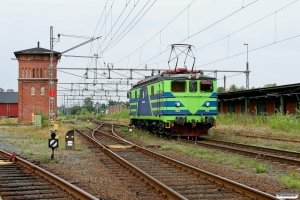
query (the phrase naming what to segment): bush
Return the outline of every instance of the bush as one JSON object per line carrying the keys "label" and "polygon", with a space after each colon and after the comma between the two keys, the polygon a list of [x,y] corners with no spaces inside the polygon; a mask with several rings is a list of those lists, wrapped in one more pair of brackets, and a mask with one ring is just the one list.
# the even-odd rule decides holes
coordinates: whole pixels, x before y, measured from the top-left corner
{"label": "bush", "polygon": [[49,119],[47,115],[43,114],[42,113],[41,120],[41,124],[43,128],[50,126],[49,125]]}
{"label": "bush", "polygon": [[284,115],[280,113],[278,113],[271,115],[254,115],[246,114],[232,113],[228,113],[224,114],[222,113],[218,115],[218,122],[223,125],[235,125],[250,126],[254,126],[267,127],[274,130],[282,131],[299,130],[300,128],[300,119],[299,119],[295,116],[288,113]]}

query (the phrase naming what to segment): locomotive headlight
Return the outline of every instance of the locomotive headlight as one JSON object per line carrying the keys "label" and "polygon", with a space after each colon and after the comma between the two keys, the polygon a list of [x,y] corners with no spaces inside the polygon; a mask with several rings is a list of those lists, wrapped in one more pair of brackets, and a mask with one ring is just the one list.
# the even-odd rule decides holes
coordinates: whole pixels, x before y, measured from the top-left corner
{"label": "locomotive headlight", "polygon": [[208,102],[206,102],[206,106],[209,107],[210,105],[210,103]]}
{"label": "locomotive headlight", "polygon": [[179,107],[180,107],[180,102],[176,102],[176,106]]}
{"label": "locomotive headlight", "polygon": [[188,79],[191,79],[192,76],[190,75],[189,74]]}

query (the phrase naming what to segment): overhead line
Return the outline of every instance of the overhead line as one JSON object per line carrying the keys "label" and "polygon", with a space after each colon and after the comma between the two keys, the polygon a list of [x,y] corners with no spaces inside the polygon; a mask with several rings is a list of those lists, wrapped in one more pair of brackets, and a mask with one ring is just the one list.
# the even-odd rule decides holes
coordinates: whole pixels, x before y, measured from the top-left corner
{"label": "overhead line", "polygon": [[147,41],[142,45],[134,51],[130,53],[130,54],[123,58],[116,62],[119,62],[131,55],[137,51],[145,45],[150,41],[162,31],[168,26],[178,17],[191,5],[195,2],[195,0],[191,3],[176,16],[158,32]]}
{"label": "overhead line", "polygon": [[[186,40],[191,38],[192,37],[193,37],[201,32],[202,32],[208,29],[224,20],[242,10],[244,10],[242,9],[248,7],[258,1],[259,0],[256,0],[252,2],[242,8],[241,8],[226,16],[216,22],[201,30],[189,37],[179,42],[180,43],[184,42]],[[137,68],[141,66],[147,62],[155,58],[161,54],[162,53],[158,54],[145,62],[136,67]],[[163,53],[167,51],[169,49],[165,49],[167,50],[163,51]]]}
{"label": "overhead line", "polygon": [[[103,52],[107,51],[113,47],[114,46],[127,35],[130,30],[132,30],[132,29],[143,17],[149,10],[154,4],[157,0],[155,0],[146,11],[138,20],[123,36],[116,42],[115,41],[117,40],[117,39],[112,42],[111,45],[114,41],[115,42],[113,45],[109,47],[109,45],[107,45],[103,51]],[[127,28],[121,33],[122,34]],[[137,14],[136,18],[138,16]],[[119,34],[118,38],[120,36]],[[131,23],[128,25],[129,26]]]}
{"label": "overhead line", "polygon": [[264,17],[263,17],[256,21],[252,23],[251,23],[244,27],[231,33],[230,34],[223,37],[212,42],[208,44],[203,46],[196,49],[197,50],[201,49],[215,43],[223,39],[227,38],[227,37],[232,35],[252,25],[257,23],[262,20],[280,11],[281,10],[283,10],[285,8],[298,1],[299,0],[297,0],[293,2],[273,12],[269,14]]}
{"label": "overhead line", "polygon": [[259,0],[255,0],[244,7],[239,9],[232,13],[228,15],[214,23],[203,29],[199,31],[187,38],[179,42],[180,43],[181,43],[192,37],[193,37],[198,34],[204,31],[217,24],[226,19],[242,10],[247,7],[257,2]]}
{"label": "overhead line", "polygon": [[[276,41],[276,42],[265,45],[262,46],[248,51],[249,52],[255,51],[266,47],[274,45],[278,43],[279,43],[292,39],[296,38],[300,36],[300,34],[295,36],[294,36],[278,41]],[[208,63],[201,65],[197,67],[194,68],[197,68],[205,66],[219,62],[227,59],[231,58],[247,53],[247,50],[246,52],[242,52],[228,57],[224,58]]]}
{"label": "overhead line", "polygon": [[[127,6],[130,2],[132,0],[130,0],[123,10],[114,24],[114,25],[110,30],[108,34],[108,36],[110,32],[111,34],[111,32],[120,18],[127,7]],[[114,37],[122,26],[129,16],[134,9],[136,7],[134,6],[132,10],[130,12],[126,18],[120,26],[118,30],[116,32],[112,38],[114,38]],[[104,43],[106,39],[106,37],[102,43],[99,48],[101,48]],[[140,0],[137,2],[138,4]]]}

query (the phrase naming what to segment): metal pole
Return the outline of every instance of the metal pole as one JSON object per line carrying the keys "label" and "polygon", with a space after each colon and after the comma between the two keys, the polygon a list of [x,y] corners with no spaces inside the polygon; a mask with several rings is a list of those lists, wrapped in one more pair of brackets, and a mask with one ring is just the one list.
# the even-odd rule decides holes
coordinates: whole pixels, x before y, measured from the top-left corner
{"label": "metal pole", "polygon": [[97,62],[98,54],[94,54],[95,58],[95,67],[94,80],[94,85],[96,85],[97,79]]}
{"label": "metal pole", "polygon": [[[53,39],[54,41],[53,34],[53,28],[54,27],[50,26],[50,58],[49,75],[49,91],[55,91],[54,90],[54,81],[53,58]],[[53,122],[55,117],[54,114],[54,106],[55,102],[54,101],[54,97],[53,97],[51,92],[49,94],[49,119],[51,124],[52,120]]]}
{"label": "metal pole", "polygon": [[249,69],[248,54],[248,44],[243,44],[246,45],[247,45],[247,55],[246,70],[246,90],[249,90]]}

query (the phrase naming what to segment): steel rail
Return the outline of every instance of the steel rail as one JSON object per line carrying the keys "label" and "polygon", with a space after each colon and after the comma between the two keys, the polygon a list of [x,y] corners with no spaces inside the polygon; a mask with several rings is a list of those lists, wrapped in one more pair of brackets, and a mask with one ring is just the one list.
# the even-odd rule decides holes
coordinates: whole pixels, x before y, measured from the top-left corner
{"label": "steel rail", "polygon": [[179,200],[187,200],[187,198],[186,198],[170,188],[164,184],[141,170],[119,156],[115,153],[110,150],[100,143],[95,139],[89,136],[80,130],[75,128],[75,130],[87,139],[92,142],[96,144],[100,145],[104,153],[123,166],[131,171],[132,171],[141,178],[146,181],[153,187],[167,195],[170,199]]}
{"label": "steel rail", "polygon": [[255,146],[246,144],[242,144],[238,143],[225,141],[219,140],[209,139],[204,140],[210,142],[222,143],[221,144],[229,145],[233,145],[241,147],[246,147],[260,150],[265,151],[270,153],[274,153],[286,155],[300,158],[300,152],[290,151],[277,149],[265,147]]}
{"label": "steel rail", "polygon": [[130,142],[117,135],[113,130],[113,123],[112,125],[112,133],[117,136],[117,140],[121,140],[129,144],[133,145],[135,149],[146,154],[159,159],[164,160],[171,164],[183,169],[192,173],[208,179],[220,185],[224,186],[228,188],[231,188],[238,192],[242,194],[245,194],[250,197],[258,199],[267,199],[265,200],[274,199],[279,199],[272,195],[258,190],[242,184],[228,179],[214,174],[212,173],[195,167],[181,162],[166,156],[157,153],[142,147],[137,146],[137,145]]}
{"label": "steel rail", "polygon": [[[266,136],[262,136],[250,135],[246,135],[242,134],[234,133],[234,136],[247,137],[253,138],[268,139],[282,141],[295,142],[299,143],[297,142],[300,142],[300,139],[298,138],[286,138],[280,137]],[[229,133],[217,132],[216,133],[221,134],[225,134],[229,135],[228,134]],[[230,135],[231,135],[233,134],[229,134]]]}
{"label": "steel rail", "polygon": [[[251,150],[247,150],[235,147],[226,146],[218,144],[206,143],[204,142],[206,141],[197,141],[196,144],[200,146],[212,147],[229,151],[233,151],[239,153],[241,153],[247,155],[256,156],[279,161],[286,163],[300,165],[300,159],[297,159],[285,157],[277,155],[273,155],[269,153],[264,152],[257,150],[255,151]],[[190,143],[190,141],[185,141],[186,143]],[[193,141],[192,143],[194,144],[195,142]],[[295,152],[290,152],[293,153],[297,153]],[[250,147],[254,147],[256,146],[252,146]],[[244,149],[246,147],[245,145]],[[257,148],[259,148],[258,146]],[[278,151],[280,151],[279,149]]]}
{"label": "steel rail", "polygon": [[[47,171],[42,168],[31,163],[17,156],[16,157],[15,162],[32,171],[38,174],[56,185],[65,190],[77,198],[84,200],[90,200],[88,199],[98,200],[98,198],[97,198],[83,190],[66,181],[59,177]],[[2,150],[0,150],[0,154],[4,155],[8,157],[12,154],[9,154],[9,153]]]}

